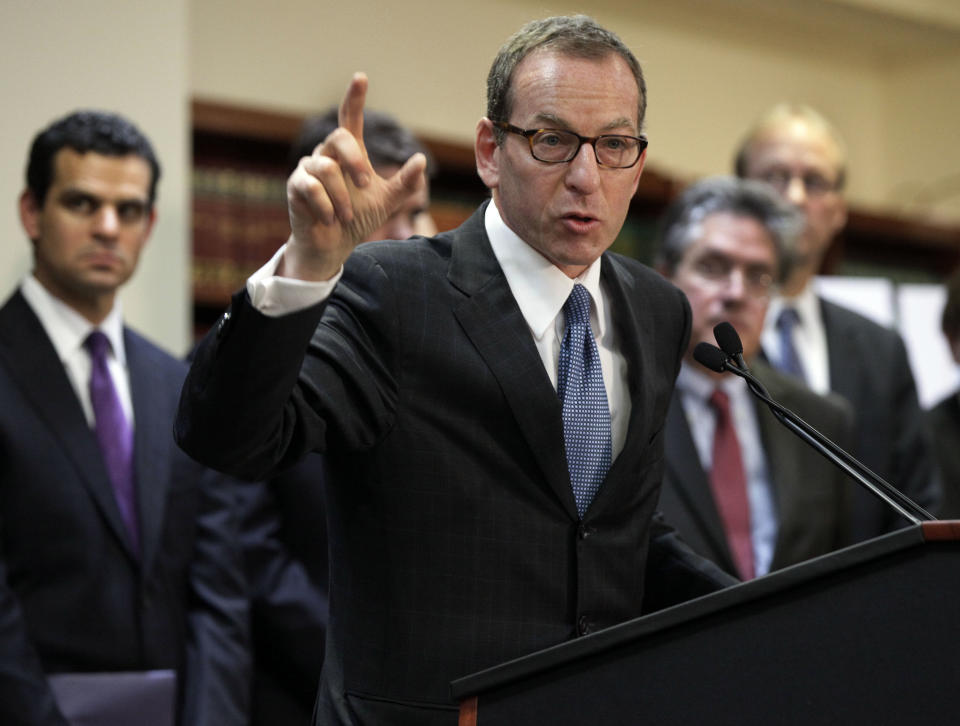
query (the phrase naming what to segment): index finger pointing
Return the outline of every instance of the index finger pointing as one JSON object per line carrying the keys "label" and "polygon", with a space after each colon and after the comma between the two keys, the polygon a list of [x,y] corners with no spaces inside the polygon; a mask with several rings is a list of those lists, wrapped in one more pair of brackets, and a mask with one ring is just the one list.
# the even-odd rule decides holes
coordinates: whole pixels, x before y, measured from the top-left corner
{"label": "index finger pointing", "polygon": [[349,131],[365,150],[363,143],[363,113],[368,83],[367,76],[361,72],[356,72],[352,78],[339,109],[338,118],[339,125]]}

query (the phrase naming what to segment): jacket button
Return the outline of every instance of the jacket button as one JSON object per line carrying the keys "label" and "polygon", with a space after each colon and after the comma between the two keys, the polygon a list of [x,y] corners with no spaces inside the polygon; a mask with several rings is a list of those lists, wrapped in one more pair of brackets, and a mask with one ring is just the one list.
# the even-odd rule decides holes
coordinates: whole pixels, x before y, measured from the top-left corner
{"label": "jacket button", "polygon": [[586,615],[582,615],[578,618],[577,627],[577,631],[579,636],[585,636],[591,632],[591,626],[589,621]]}
{"label": "jacket button", "polygon": [[587,526],[581,523],[578,527],[578,539],[584,540],[592,536],[597,530],[593,527]]}

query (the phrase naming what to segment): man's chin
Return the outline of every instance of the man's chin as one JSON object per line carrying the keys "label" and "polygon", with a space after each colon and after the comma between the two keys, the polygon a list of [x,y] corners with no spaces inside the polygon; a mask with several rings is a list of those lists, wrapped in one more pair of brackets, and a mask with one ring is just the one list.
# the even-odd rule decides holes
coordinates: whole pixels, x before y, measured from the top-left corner
{"label": "man's chin", "polygon": [[106,294],[114,292],[129,279],[130,275],[124,271],[112,270],[101,270],[90,271],[85,275],[82,281],[82,286],[92,294]]}

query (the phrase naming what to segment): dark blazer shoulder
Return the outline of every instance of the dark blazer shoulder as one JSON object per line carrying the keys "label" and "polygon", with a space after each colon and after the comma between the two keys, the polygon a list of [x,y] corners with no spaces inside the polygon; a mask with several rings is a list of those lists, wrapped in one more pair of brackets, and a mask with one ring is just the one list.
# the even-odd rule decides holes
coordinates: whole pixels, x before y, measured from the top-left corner
{"label": "dark blazer shoulder", "polygon": [[854,412],[851,403],[841,395],[831,392],[821,394],[813,391],[794,378],[779,371],[762,359],[753,362],[754,373],[759,377],[775,399],[804,416],[804,412],[817,412],[822,420],[836,421],[846,428],[853,428]]}
{"label": "dark blazer shoulder", "polygon": [[819,298],[822,312],[824,326],[828,340],[828,353],[833,359],[833,351],[845,351],[858,343],[869,347],[879,346],[884,352],[891,348],[904,348],[902,338],[896,331],[877,322],[854,310],[823,298]]}

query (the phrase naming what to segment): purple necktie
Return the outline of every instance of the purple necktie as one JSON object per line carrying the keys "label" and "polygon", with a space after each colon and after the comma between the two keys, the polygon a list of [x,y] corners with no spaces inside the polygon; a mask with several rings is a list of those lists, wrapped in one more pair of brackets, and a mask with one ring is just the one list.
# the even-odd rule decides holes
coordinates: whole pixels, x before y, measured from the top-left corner
{"label": "purple necktie", "polygon": [[89,389],[95,417],[95,431],[123,522],[130,536],[130,541],[134,551],[139,553],[139,543],[134,484],[133,455],[133,432],[125,415],[108,369],[107,358],[110,342],[104,333],[95,330],[86,338],[85,345],[90,354],[92,363]]}

